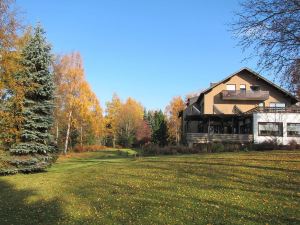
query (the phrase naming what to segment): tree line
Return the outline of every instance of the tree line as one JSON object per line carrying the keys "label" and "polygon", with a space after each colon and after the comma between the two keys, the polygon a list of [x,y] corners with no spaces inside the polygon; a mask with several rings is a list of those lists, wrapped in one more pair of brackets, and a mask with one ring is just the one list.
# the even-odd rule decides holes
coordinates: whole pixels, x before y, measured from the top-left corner
{"label": "tree line", "polygon": [[0,158],[5,159],[12,171],[37,171],[43,169],[53,162],[57,153],[62,152],[66,154],[70,149],[79,148],[89,145],[120,147],[140,147],[150,142],[163,146],[169,143],[175,144],[179,143],[180,130],[178,114],[184,107],[184,102],[180,97],[174,98],[165,112],[146,110],[143,105],[132,98],[122,101],[117,94],[113,95],[111,101],[107,102],[105,110],[102,109],[99,100],[86,79],[82,57],[79,52],[73,52],[63,55],[54,55],[46,38],[45,32],[40,23],[34,28],[24,26],[18,19],[18,13],[14,7],[13,0],[0,0],[0,70],[1,74],[0,81]]}
{"label": "tree line", "polygon": [[117,94],[113,94],[111,101],[107,102],[105,110],[102,109],[99,101],[86,80],[85,77],[82,59],[79,52],[75,52],[65,55],[56,57],[53,68],[54,79],[56,87],[55,96],[54,124],[53,129],[54,136],[59,148],[65,153],[76,146],[83,147],[87,145],[102,145],[114,147],[118,146],[123,147],[140,147],[145,144],[151,142],[163,146],[167,144],[178,144],[180,140],[180,120],[178,117],[179,112],[184,109],[184,101],[179,97],[174,98],[164,112],[160,110],[156,111],[146,110],[144,106],[133,98],[130,97],[123,102]]}

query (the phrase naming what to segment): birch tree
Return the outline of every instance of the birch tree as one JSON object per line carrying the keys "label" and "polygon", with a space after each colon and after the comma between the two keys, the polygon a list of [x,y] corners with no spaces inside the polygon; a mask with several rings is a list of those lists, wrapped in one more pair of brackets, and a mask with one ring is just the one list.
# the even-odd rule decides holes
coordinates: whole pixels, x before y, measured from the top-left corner
{"label": "birch tree", "polygon": [[[59,82],[57,86],[56,95],[57,98],[56,103],[59,103],[61,105],[57,105],[56,115],[63,115],[67,127],[66,130],[64,147],[63,153],[65,154],[67,153],[70,134],[71,125],[73,117],[74,112],[80,104],[80,92],[81,86],[84,81],[84,72],[83,68],[82,59],[78,52],[74,52],[70,54],[62,56],[56,61],[56,65],[54,66],[56,81]],[[58,130],[59,124],[57,119],[56,124]]]}
{"label": "birch tree", "polygon": [[115,149],[116,146],[117,135],[118,129],[118,117],[119,117],[122,104],[120,99],[117,94],[114,93],[111,102],[106,102],[106,107],[105,126],[106,134],[107,136],[112,138],[112,144]]}
{"label": "birch tree", "polygon": [[169,142],[179,144],[181,135],[181,120],[179,117],[179,112],[185,109],[185,104],[182,98],[180,97],[174,97],[171,101],[169,105],[167,106],[165,111],[167,119],[168,132]]}
{"label": "birch tree", "polygon": [[[79,143],[81,147],[86,144],[91,144],[101,140],[103,133],[103,120],[102,109],[96,95],[95,94],[86,80],[83,67],[82,59],[79,53],[75,52],[70,54],[58,57],[54,65],[55,77],[55,81],[57,86],[56,93],[56,97],[55,126],[54,130],[57,140],[63,149],[64,155],[68,151],[71,133],[72,132],[80,135],[73,138],[72,143]],[[60,137],[61,134],[65,137]]]}
{"label": "birch tree", "polygon": [[121,107],[119,115],[117,119],[117,131],[119,142],[122,145],[126,147],[131,147],[132,145],[136,140],[137,129],[138,129],[140,125],[143,120],[144,113],[144,109],[142,105],[133,99],[132,98],[128,98],[126,102]]}

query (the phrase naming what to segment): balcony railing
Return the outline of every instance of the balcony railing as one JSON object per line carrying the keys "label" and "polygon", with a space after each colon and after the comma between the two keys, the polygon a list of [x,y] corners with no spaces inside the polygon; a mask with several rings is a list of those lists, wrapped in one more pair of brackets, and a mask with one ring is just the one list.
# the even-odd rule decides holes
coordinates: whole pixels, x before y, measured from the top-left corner
{"label": "balcony railing", "polygon": [[245,114],[260,113],[300,113],[300,107],[298,106],[291,106],[289,107],[256,107],[246,112],[245,113]]}
{"label": "balcony railing", "polygon": [[220,142],[239,143],[248,143],[253,141],[253,135],[251,134],[218,134],[198,133],[187,133],[186,135],[186,139],[188,143],[193,143],[191,144],[199,143],[203,143]]}
{"label": "balcony railing", "polygon": [[233,91],[229,90],[223,90],[222,93],[222,99],[225,100],[256,100],[263,101],[268,99],[269,97],[269,91],[255,91],[237,90]]}

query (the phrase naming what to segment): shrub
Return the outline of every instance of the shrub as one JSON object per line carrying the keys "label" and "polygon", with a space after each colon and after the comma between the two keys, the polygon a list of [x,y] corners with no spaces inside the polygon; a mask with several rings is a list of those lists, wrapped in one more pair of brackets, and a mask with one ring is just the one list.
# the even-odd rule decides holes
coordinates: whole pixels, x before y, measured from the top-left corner
{"label": "shrub", "polygon": [[243,148],[243,144],[239,143],[226,143],[228,144],[224,144],[224,151],[233,152],[241,151]]}
{"label": "shrub", "polygon": [[121,149],[124,148],[120,145],[116,144],[115,147],[117,149]]}
{"label": "shrub", "polygon": [[160,154],[161,150],[161,149],[162,148],[157,145],[152,143],[149,143],[145,144],[142,148],[142,154],[145,155],[156,155]]}
{"label": "shrub", "polygon": [[[190,154],[192,153],[194,148],[189,148],[186,146],[171,146],[172,151],[170,151],[176,154]],[[166,148],[168,148],[167,146]]]}
{"label": "shrub", "polygon": [[245,144],[241,144],[241,151],[249,151],[253,150],[253,143],[249,143]]}
{"label": "shrub", "polygon": [[192,151],[196,153],[199,152],[209,152],[209,148],[208,144],[204,143],[200,143],[198,144],[194,144],[192,149],[193,149]]}
{"label": "shrub", "polygon": [[291,150],[299,149],[300,147],[296,140],[292,139],[294,140],[290,140],[287,147],[290,151]]}
{"label": "shrub", "polygon": [[192,148],[185,146],[179,145],[181,146],[167,146],[161,147],[158,145],[151,143],[147,143],[149,144],[144,145],[142,149],[142,154],[145,155],[166,155],[185,154],[195,154],[203,152],[207,152],[207,148],[206,144],[196,145],[193,147]]}
{"label": "shrub", "polygon": [[253,150],[274,150],[279,148],[279,146],[277,142],[278,141],[269,140],[271,141],[267,141],[260,143],[253,144]]}
{"label": "shrub", "polygon": [[222,143],[220,142],[207,144],[209,143],[194,144],[193,147],[181,146],[183,145],[177,146],[169,146],[161,147],[157,144],[149,143],[144,145],[140,154],[141,155],[164,155],[187,154],[195,154],[209,152],[228,152],[247,151],[256,150],[261,151],[265,150],[286,149],[300,149],[300,145],[294,140],[289,143],[288,147],[280,145],[275,141],[269,141],[257,144],[251,143],[244,144],[240,143]]}
{"label": "shrub", "polygon": [[212,153],[213,152],[223,152],[225,149],[224,145],[221,143],[212,143],[210,147]]}
{"label": "shrub", "polygon": [[93,152],[106,149],[106,147],[101,145],[90,145],[84,146],[76,145],[73,149],[74,152]]}

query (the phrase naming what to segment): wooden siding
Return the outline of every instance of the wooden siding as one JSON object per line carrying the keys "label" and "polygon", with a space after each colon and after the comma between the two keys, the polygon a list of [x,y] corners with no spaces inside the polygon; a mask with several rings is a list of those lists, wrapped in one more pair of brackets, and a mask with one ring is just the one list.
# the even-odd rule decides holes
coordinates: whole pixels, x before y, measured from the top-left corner
{"label": "wooden siding", "polygon": [[[291,106],[291,98],[287,96],[271,85],[258,78],[254,75],[247,71],[243,71],[235,75],[225,82],[221,83],[213,88],[213,89],[204,95],[204,114],[213,114],[213,105],[217,106],[219,110],[225,114],[234,114],[234,105],[238,106],[241,111],[244,112],[248,111],[258,106],[260,102],[264,102],[265,106],[268,107],[270,106],[270,103],[276,102],[280,102],[285,103],[287,107]],[[240,88],[240,85],[246,85],[246,91],[251,91],[250,87],[253,85],[258,85],[261,89],[259,90],[269,92],[269,97],[266,101],[258,100],[224,100],[222,96],[222,91],[226,90],[226,84],[235,84],[237,88],[237,92]]]}

